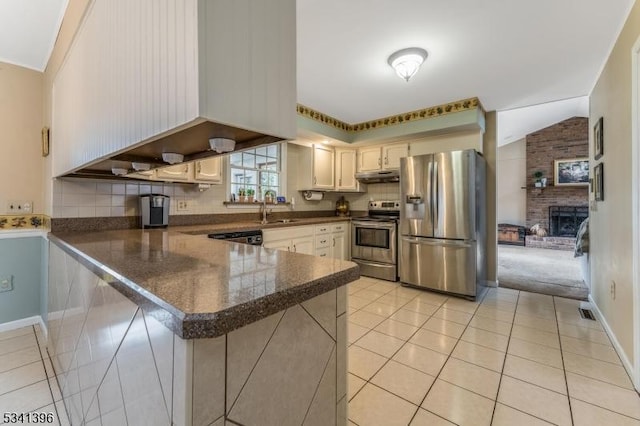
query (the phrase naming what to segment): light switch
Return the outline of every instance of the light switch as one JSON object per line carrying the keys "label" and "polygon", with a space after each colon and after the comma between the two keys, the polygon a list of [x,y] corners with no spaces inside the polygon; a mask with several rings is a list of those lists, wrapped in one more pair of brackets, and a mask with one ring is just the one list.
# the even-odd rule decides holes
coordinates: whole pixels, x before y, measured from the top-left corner
{"label": "light switch", "polygon": [[0,292],[5,292],[12,291],[13,289],[13,276],[11,275],[7,275],[9,276],[4,276],[0,277]]}

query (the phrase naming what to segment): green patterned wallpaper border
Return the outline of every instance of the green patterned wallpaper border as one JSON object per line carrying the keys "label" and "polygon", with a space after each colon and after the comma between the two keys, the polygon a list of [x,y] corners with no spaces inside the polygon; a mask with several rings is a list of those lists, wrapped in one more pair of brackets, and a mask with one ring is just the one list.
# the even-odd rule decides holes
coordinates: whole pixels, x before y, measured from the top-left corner
{"label": "green patterned wallpaper border", "polygon": [[4,231],[20,229],[50,229],[51,221],[50,217],[40,214],[29,214],[27,215],[0,215],[0,232]]}
{"label": "green patterned wallpaper border", "polygon": [[347,132],[355,132],[380,128],[401,124],[413,121],[436,117],[462,111],[470,110],[478,108],[482,109],[479,99],[475,97],[409,112],[365,122],[354,124],[349,124],[300,104],[297,104],[297,113],[302,116],[322,123]]}

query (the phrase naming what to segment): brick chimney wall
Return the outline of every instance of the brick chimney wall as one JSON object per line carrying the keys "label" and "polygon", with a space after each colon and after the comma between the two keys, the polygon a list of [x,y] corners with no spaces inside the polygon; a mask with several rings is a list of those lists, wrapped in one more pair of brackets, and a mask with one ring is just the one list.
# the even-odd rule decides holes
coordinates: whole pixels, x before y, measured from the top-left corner
{"label": "brick chimney wall", "polygon": [[[549,206],[588,206],[588,186],[580,187],[554,186],[554,160],[581,158],[588,158],[589,131],[587,118],[575,117],[561,122],[526,136],[526,182],[527,188],[526,211],[526,226],[530,227],[537,223],[541,224],[545,229],[549,230]],[[543,189],[534,187],[535,181],[533,174],[538,170],[543,172],[543,176],[547,178],[547,187]]]}

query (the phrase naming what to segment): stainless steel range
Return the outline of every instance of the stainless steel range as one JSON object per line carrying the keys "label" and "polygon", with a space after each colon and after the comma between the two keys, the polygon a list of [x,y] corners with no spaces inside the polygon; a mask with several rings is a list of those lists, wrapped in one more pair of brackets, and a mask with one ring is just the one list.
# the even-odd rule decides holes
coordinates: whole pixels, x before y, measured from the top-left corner
{"label": "stainless steel range", "polygon": [[352,233],[352,239],[351,260],[359,265],[361,275],[392,281],[397,281],[398,277],[397,262],[397,225],[400,213],[400,201],[395,200],[391,201],[369,201],[368,216],[355,218],[351,221]]}

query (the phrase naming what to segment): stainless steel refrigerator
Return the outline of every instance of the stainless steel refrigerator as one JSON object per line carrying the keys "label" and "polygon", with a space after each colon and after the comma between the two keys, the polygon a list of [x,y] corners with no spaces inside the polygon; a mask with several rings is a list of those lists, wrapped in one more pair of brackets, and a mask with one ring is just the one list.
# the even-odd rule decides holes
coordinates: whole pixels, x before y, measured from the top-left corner
{"label": "stainless steel refrigerator", "polygon": [[485,159],[474,150],[463,150],[401,158],[400,179],[401,195],[399,261],[400,281],[405,284],[474,298],[481,295],[485,285],[486,276],[485,243]]}

